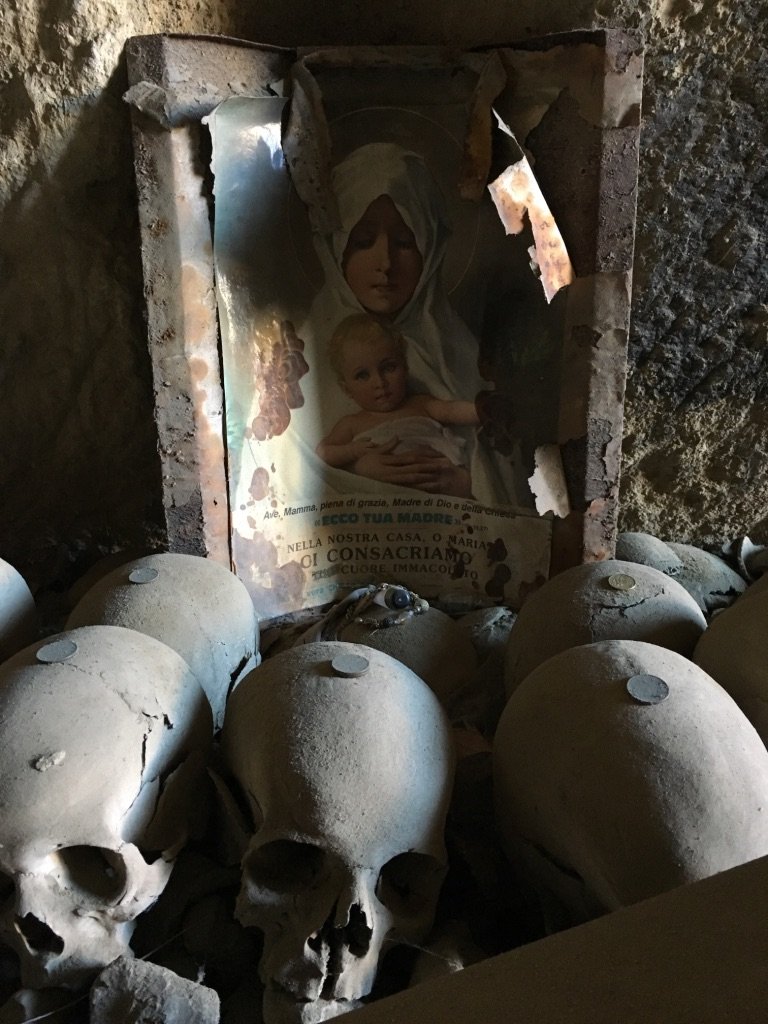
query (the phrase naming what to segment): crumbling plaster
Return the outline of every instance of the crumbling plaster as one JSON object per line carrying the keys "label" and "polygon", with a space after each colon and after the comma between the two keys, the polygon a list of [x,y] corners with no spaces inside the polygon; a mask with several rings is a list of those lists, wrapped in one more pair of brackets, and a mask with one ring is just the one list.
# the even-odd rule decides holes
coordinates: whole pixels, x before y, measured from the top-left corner
{"label": "crumbling plaster", "polygon": [[481,44],[579,27],[625,26],[646,36],[646,70],[635,278],[622,492],[622,528],[654,532],[668,539],[713,545],[749,530],[754,539],[768,539],[766,222],[768,209],[767,80],[768,6],[764,0],[547,0],[499,4],[486,0],[393,0],[383,3],[262,0],[258,5],[219,0],[5,0],[0,41],[0,182],[3,208],[0,248],[2,500],[0,554],[21,568],[34,587],[63,582],[106,549],[162,539],[159,468],[155,452],[150,371],[142,320],[142,282],[128,111],[121,98],[126,86],[122,47],[130,35],[164,31],[221,34],[281,44],[380,42]]}

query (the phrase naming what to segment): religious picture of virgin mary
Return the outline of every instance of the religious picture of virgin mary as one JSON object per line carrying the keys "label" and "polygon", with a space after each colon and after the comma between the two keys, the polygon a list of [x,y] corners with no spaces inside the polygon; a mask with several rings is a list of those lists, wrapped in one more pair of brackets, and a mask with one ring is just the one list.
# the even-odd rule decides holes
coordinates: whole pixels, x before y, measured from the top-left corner
{"label": "religious picture of virgin mary", "polygon": [[[481,491],[487,482],[478,464],[477,425],[474,396],[483,387],[477,371],[478,342],[451,308],[442,287],[440,270],[449,233],[444,200],[422,157],[393,143],[373,143],[356,149],[334,169],[333,180],[342,225],[333,237],[320,243],[326,283],[313,308],[313,325],[324,337],[332,385],[342,396],[341,414],[324,435],[315,451],[327,464],[384,483],[468,498],[474,496],[472,468]],[[480,500],[500,500],[501,496],[487,493]]]}
{"label": "religious picture of virgin mary", "polygon": [[319,494],[382,493],[411,488],[422,492],[472,498],[485,505],[510,503],[503,463],[483,444],[473,399],[486,386],[478,372],[478,340],[452,308],[443,288],[441,269],[450,232],[444,199],[422,156],[389,142],[361,145],[333,168],[332,182],[340,213],[340,228],[331,235],[312,238],[325,278],[296,334],[303,340],[308,373],[301,385],[304,401],[279,441],[284,463],[286,446],[290,447],[291,492],[299,499]]}
{"label": "religious picture of virgin mary", "polygon": [[[335,231],[312,230],[296,199],[280,153],[277,101],[262,101],[260,118],[241,106],[214,130],[218,287],[222,331],[234,548],[241,542],[253,564],[270,564],[272,590],[280,565],[298,553],[303,585],[314,576],[317,597],[327,576],[343,577],[349,558],[333,559],[339,526],[350,527],[351,556],[364,578],[380,576],[387,566],[401,565],[400,577],[414,576],[405,569],[435,555],[419,544],[402,551],[378,527],[405,522],[427,527],[434,544],[453,544],[469,510],[515,506],[513,465],[490,444],[477,413],[476,396],[493,388],[479,371],[479,339],[451,303],[443,273],[452,232],[449,202],[435,172],[445,154],[416,151],[414,132],[404,139],[344,144],[331,169],[330,181],[338,214]],[[226,149],[216,143],[226,130],[230,141]]]}

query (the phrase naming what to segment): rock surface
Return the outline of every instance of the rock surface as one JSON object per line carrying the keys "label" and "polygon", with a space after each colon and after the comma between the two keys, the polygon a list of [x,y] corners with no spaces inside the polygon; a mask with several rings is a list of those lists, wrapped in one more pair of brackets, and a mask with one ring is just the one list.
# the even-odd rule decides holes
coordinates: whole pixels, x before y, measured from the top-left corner
{"label": "rock surface", "polygon": [[219,998],[212,989],[180,977],[171,971],[148,962],[124,957],[115,961],[101,972],[90,991],[90,1024],[219,1024]]}

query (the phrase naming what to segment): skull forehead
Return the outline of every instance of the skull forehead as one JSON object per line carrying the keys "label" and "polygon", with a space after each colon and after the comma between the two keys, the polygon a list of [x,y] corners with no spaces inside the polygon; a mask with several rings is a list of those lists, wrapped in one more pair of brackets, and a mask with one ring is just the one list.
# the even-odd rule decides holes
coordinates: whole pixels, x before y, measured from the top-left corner
{"label": "skull forehead", "polygon": [[[203,696],[201,688],[186,662],[166,644],[131,629],[109,625],[96,625],[66,630],[41,642],[30,645],[0,666],[0,690],[5,684],[6,677],[16,679],[32,670],[31,678],[72,679],[72,670],[104,684],[106,688],[120,694],[128,707],[139,713],[162,713],[170,708],[196,705]],[[55,656],[60,659],[45,663],[45,648],[58,640],[76,645],[71,656]],[[62,701],[66,701],[66,687],[62,687]]]}
{"label": "skull forehead", "polygon": [[[413,844],[424,844],[442,825],[452,777],[453,758],[450,731],[438,701],[425,683],[399,662],[382,653],[359,645],[329,642],[304,645],[281,653],[254,670],[232,695],[223,732],[223,749],[230,767],[244,789],[258,804],[267,832],[281,831],[306,838],[322,833],[330,845],[374,848],[397,831],[404,849]],[[349,678],[337,675],[331,666],[334,658],[351,654],[365,658],[369,667],[363,676]]]}
{"label": "skull forehead", "polygon": [[476,655],[468,634],[451,617],[435,608],[428,608],[424,613],[407,618],[398,624],[385,628],[375,622],[392,614],[388,609],[380,608],[366,613],[369,622],[352,621],[340,633],[340,640],[360,643],[388,654],[407,666],[429,685],[443,703],[447,703],[469,679],[476,665]]}
{"label": "skull forehead", "polygon": [[[156,719],[145,723],[115,694],[102,687],[93,687],[92,680],[79,678],[50,680],[30,678],[31,673],[25,673],[23,678],[2,687],[0,695],[0,745],[0,834],[4,848],[28,841],[30,837],[65,836],[72,843],[95,831],[115,835],[118,823],[136,796],[142,780],[142,745],[148,729],[159,728]],[[94,808],[99,808],[98,818],[94,819]]]}
{"label": "skull forehead", "polygon": [[154,639],[117,627],[101,626],[69,631],[52,639],[76,644],[75,654],[60,662],[42,663],[35,656],[52,642],[34,644],[0,667],[0,840],[5,852],[20,845],[46,845],[48,838],[72,845],[88,840],[114,846],[119,837],[119,825],[144,785],[180,761],[189,749],[206,746],[211,732],[210,712],[200,687],[186,663],[173,651]]}
{"label": "skull forehead", "polygon": [[554,576],[525,602],[510,632],[505,657],[505,680],[508,696],[539,665],[553,655],[575,646],[610,640],[631,640],[648,642],[689,655],[706,626],[706,621],[696,602],[680,584],[655,568],[617,559],[575,566]]}
{"label": "skull forehead", "polygon": [[253,657],[258,648],[258,623],[253,603],[243,582],[225,567],[205,558],[177,553],[159,553],[128,562],[99,580],[80,600],[67,621],[69,628],[99,623],[128,627],[156,638],[176,650],[196,673],[208,696],[219,724],[233,673]]}
{"label": "skull forehead", "polygon": [[[512,695],[498,725],[520,732],[514,748],[503,755],[522,758],[521,747],[535,748],[549,734],[551,740],[559,730],[569,737],[569,744],[555,750],[541,750],[534,760],[551,763],[553,770],[576,755],[577,749],[588,748],[587,765],[603,764],[607,772],[614,757],[639,774],[639,778],[650,785],[662,782],[649,768],[652,748],[709,769],[707,750],[743,746],[746,734],[750,749],[757,751],[760,770],[768,762],[754,732],[732,699],[718,683],[688,659],[672,651],[639,640],[602,641],[559,653],[533,671]],[[669,695],[658,703],[647,704],[632,698],[628,683],[634,676],[659,678],[667,684]],[[650,760],[644,762],[633,755],[642,744]],[[595,794],[596,800],[610,782],[607,778]]]}
{"label": "skull forehead", "polygon": [[[513,694],[501,718],[494,742],[494,786],[501,828],[510,849],[522,838],[535,850],[547,852],[556,864],[566,865],[583,879],[604,907],[614,908],[768,853],[768,822],[759,809],[768,801],[768,754],[737,705],[713,679],[679,654],[639,641],[606,641],[561,652],[533,671]],[[634,700],[627,685],[633,676],[656,676],[666,683],[670,692],[659,704]]]}

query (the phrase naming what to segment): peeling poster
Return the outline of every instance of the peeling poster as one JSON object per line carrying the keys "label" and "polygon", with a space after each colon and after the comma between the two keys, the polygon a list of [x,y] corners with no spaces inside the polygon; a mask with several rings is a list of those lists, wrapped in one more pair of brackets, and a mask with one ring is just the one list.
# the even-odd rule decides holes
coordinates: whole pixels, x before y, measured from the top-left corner
{"label": "peeling poster", "polygon": [[[551,302],[560,289],[573,282],[574,272],[561,233],[536,180],[529,162],[521,150],[520,158],[504,170],[488,187],[494,203],[507,233],[518,234],[523,231],[526,215],[532,231],[535,244],[528,249],[532,267],[539,272],[547,302]],[[500,129],[514,140],[514,136],[497,114]]]}
{"label": "peeling poster", "polygon": [[[329,602],[368,582],[398,582],[431,600],[519,604],[525,592],[548,574],[552,517],[539,515],[529,484],[536,446],[552,438],[557,415],[556,389],[546,375],[557,362],[563,304],[547,301],[527,261],[531,237],[508,237],[487,189],[475,199],[462,198],[460,184],[471,91],[437,89],[435,101],[410,104],[391,83],[380,83],[376,101],[356,96],[350,72],[320,84],[297,143],[283,96],[227,99],[208,119],[213,145],[216,270],[226,404],[227,450],[234,563],[263,619]],[[502,152],[489,172],[489,181],[514,162]]]}

